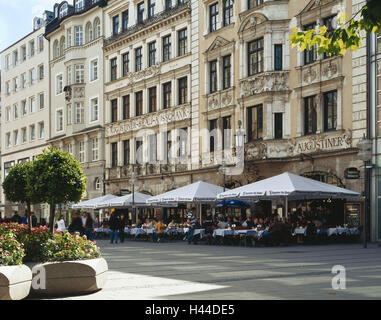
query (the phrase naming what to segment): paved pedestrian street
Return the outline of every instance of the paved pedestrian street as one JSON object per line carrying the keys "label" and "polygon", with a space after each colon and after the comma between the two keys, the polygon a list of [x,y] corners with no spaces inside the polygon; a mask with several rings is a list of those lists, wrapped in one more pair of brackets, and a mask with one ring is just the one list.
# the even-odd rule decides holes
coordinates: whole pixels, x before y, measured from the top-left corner
{"label": "paved pedestrian street", "polygon": [[[257,248],[249,247],[194,245],[188,245],[182,242],[158,243],[139,241],[129,241],[112,245],[107,240],[99,240],[98,244],[109,266],[108,282],[105,288],[97,293],[85,296],[70,297],[64,299],[156,299],[160,300],[171,299],[187,300],[192,299],[210,300],[249,299],[381,299],[381,247],[370,243],[369,249],[363,249],[361,244],[320,245],[316,246],[261,247]],[[332,289],[332,279],[337,275],[332,273],[332,268],[337,265],[344,266],[346,276],[345,289],[336,290]]]}

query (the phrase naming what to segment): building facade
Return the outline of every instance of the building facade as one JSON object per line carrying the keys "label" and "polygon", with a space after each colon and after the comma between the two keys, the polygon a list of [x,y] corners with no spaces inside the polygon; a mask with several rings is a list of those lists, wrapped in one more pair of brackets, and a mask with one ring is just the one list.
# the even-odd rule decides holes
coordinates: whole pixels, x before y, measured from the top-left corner
{"label": "building facade", "polygon": [[103,46],[104,32],[103,7],[107,5],[107,0],[91,1],[75,0],[71,6],[66,0],[54,6],[54,18],[46,27],[45,37],[48,41],[51,54],[49,61],[51,105],[50,114],[50,134],[49,145],[76,156],[82,166],[87,179],[87,191],[83,198],[94,198],[102,195],[103,191],[102,187],[105,160],[104,145],[104,97]]}
{"label": "building facade", "polygon": [[[2,91],[1,144],[2,155],[1,166],[2,175],[4,179],[12,166],[18,163],[32,160],[36,155],[41,154],[43,149],[47,147],[50,126],[49,115],[50,104],[49,85],[49,50],[48,43],[44,37],[45,27],[51,17],[51,12],[45,12],[44,18],[35,18],[33,22],[33,31],[23,38],[1,52],[2,78]],[[32,208],[37,215],[43,214],[46,207],[36,205]],[[5,216],[11,216],[12,207],[5,206]],[[2,192],[1,203],[7,203]],[[18,209],[23,211],[22,206]]]}

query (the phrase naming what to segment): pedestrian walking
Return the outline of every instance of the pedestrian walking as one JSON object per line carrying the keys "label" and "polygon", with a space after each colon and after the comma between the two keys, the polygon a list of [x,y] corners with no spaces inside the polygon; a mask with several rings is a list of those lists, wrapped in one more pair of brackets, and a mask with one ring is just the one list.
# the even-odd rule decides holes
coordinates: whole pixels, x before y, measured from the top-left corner
{"label": "pedestrian walking", "polygon": [[121,214],[120,224],[119,233],[120,242],[123,243],[125,239],[125,233],[124,231],[127,224],[127,219],[125,215],[123,214]]}
{"label": "pedestrian walking", "polygon": [[79,214],[79,212],[75,212],[73,215],[73,217],[70,225],[69,226],[68,231],[73,234],[76,232],[79,232],[82,237],[84,231],[83,229],[83,225],[82,220]]}
{"label": "pedestrian walking", "polygon": [[90,213],[86,212],[85,214],[86,220],[84,226],[85,234],[88,240],[89,239],[90,241],[94,241],[93,228],[93,222],[94,222],[92,217]]}
{"label": "pedestrian walking", "polygon": [[110,218],[109,222],[110,232],[111,244],[115,242],[116,243],[118,243],[118,233],[120,229],[121,221],[119,216],[114,213],[116,212],[112,212]]}
{"label": "pedestrian walking", "polygon": [[66,229],[65,221],[64,220],[64,216],[62,215],[61,214],[57,222],[57,227],[56,231],[64,232]]}

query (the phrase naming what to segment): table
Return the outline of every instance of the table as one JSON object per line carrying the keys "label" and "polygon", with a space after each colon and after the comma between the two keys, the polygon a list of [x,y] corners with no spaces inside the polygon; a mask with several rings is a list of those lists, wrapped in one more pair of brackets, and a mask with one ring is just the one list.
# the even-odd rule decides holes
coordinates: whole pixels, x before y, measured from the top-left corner
{"label": "table", "polygon": [[243,234],[244,235],[247,237],[253,237],[258,235],[258,232],[256,230],[252,229],[247,229],[249,230],[236,230],[234,231],[234,235],[239,235]]}
{"label": "table", "polygon": [[217,229],[213,230],[213,237],[215,238],[217,236],[226,237],[224,236],[234,235],[234,230],[230,229]]}
{"label": "table", "polygon": [[96,228],[95,227],[94,232],[99,233],[103,232],[105,233],[109,233],[110,231],[110,229],[108,228],[98,227],[100,228]]}
{"label": "table", "polygon": [[130,234],[131,236],[135,236],[135,237],[142,234],[146,234],[146,233],[145,229],[139,228],[132,228],[134,229],[130,229]]}
{"label": "table", "polygon": [[[205,234],[205,229],[194,229],[194,233],[193,236],[200,235],[201,240]],[[189,228],[183,228],[183,233],[185,234],[189,232]]]}

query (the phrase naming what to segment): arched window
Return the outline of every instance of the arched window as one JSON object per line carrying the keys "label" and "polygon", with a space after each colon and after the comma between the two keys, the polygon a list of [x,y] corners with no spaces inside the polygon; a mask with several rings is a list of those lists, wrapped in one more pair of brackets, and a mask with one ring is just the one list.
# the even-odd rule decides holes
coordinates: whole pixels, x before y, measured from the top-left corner
{"label": "arched window", "polygon": [[54,58],[58,58],[60,55],[60,50],[58,40],[55,40],[53,44],[53,56]]}
{"label": "arched window", "polygon": [[99,178],[96,178],[94,182],[94,186],[95,190],[100,190],[101,188],[101,182]]}
{"label": "arched window", "polygon": [[97,18],[99,17],[95,18],[93,26],[94,30],[94,39],[96,39],[101,36],[101,26],[99,18]]}
{"label": "arched window", "polygon": [[76,0],[75,7],[77,12],[78,11],[79,11],[83,9],[84,7],[84,0]]}
{"label": "arched window", "polygon": [[86,25],[85,32],[85,41],[86,43],[90,42],[94,39],[93,36],[93,30],[92,26],[90,22],[89,21]]}
{"label": "arched window", "polygon": [[64,54],[65,44],[65,38],[63,35],[60,40],[59,52],[61,56],[62,55]]}
{"label": "arched window", "polygon": [[64,3],[61,7],[60,9],[59,16],[61,18],[65,17],[68,13],[68,7],[67,3]]}

